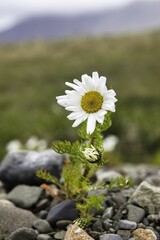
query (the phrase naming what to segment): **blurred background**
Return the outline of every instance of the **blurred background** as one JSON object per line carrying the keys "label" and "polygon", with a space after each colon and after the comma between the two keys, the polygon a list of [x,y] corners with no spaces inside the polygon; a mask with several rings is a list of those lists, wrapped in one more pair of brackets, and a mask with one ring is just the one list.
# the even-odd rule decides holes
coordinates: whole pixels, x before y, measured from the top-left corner
{"label": "blurred background", "polygon": [[65,1],[41,0],[0,0],[0,7],[0,161],[7,152],[16,148],[22,148],[33,149],[38,148],[35,142],[40,145],[40,150],[50,146],[53,140],[65,139],[73,141],[77,138],[76,129],[71,127],[72,123],[66,117],[68,113],[56,103],[56,96],[63,95],[66,88],[65,81],[71,81],[75,78],[80,79],[81,75],[85,73],[89,75],[94,71],[98,71],[100,75],[108,76],[108,86],[116,91],[118,100],[116,107],[117,111],[112,116],[112,127],[104,135],[108,142],[106,146],[112,146],[106,149],[106,157],[110,159],[109,165],[125,162],[160,164],[160,113],[159,109],[160,103],[160,17],[160,0],[82,0],[77,2],[72,0]]}

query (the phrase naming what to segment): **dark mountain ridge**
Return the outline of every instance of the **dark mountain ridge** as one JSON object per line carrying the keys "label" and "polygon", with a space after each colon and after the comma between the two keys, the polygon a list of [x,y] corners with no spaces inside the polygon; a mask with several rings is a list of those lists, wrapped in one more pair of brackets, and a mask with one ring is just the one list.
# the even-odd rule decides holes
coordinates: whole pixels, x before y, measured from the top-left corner
{"label": "dark mountain ridge", "polygon": [[67,16],[57,15],[35,16],[25,19],[12,28],[7,30],[0,33],[0,42],[15,42],[33,40],[39,39],[43,40],[48,39],[55,39],[67,37],[78,36],[90,36],[109,34],[114,34],[127,33],[150,30],[153,29],[160,29],[160,2],[158,1],[148,2],[138,1],[122,8],[111,9],[92,13],[77,15]]}

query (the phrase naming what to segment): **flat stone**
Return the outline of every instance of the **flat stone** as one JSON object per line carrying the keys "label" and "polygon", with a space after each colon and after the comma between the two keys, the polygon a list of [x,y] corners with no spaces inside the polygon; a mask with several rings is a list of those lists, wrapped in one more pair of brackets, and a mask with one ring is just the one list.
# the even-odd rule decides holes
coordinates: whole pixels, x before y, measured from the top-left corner
{"label": "flat stone", "polygon": [[33,227],[41,233],[48,233],[52,232],[53,229],[52,228],[49,223],[45,220],[39,219],[38,219],[34,221],[33,226]]}
{"label": "flat stone", "polygon": [[132,233],[128,230],[119,230],[118,229],[117,234],[121,236],[123,240],[128,240],[131,234]]}
{"label": "flat stone", "polygon": [[59,240],[63,240],[65,235],[66,231],[62,230],[57,232],[56,232],[54,236],[55,239]]}
{"label": "flat stone", "polygon": [[133,236],[134,238],[140,240],[138,239],[143,240],[147,240],[145,239],[150,240],[158,240],[157,237],[152,230],[148,229],[139,228],[134,231],[133,232]]}
{"label": "flat stone", "polygon": [[90,236],[82,229],[76,224],[74,224],[70,226],[69,227],[65,235],[64,240],[95,240]]}
{"label": "flat stone", "polygon": [[70,220],[59,220],[61,221],[57,221],[56,224],[57,228],[65,230],[68,225],[72,224],[72,221]]}
{"label": "flat stone", "polygon": [[145,213],[144,209],[141,208],[137,206],[133,205],[127,205],[128,212],[127,216],[127,220],[132,221],[137,223],[141,222],[141,221],[145,215]]}
{"label": "flat stone", "polygon": [[97,171],[96,174],[96,175],[98,182],[104,182],[102,181],[109,182],[113,179],[118,178],[116,177],[121,177],[122,175],[116,171],[115,170],[111,170],[109,171],[105,169],[101,169]]}
{"label": "flat stone", "polygon": [[107,231],[111,228],[113,224],[113,220],[110,219],[106,219],[103,223],[105,230]]}
{"label": "flat stone", "polygon": [[64,155],[56,153],[54,150],[48,149],[49,150],[39,151],[41,152],[33,151],[29,151],[25,150],[10,152],[12,153],[7,154],[1,163],[0,168],[0,180],[6,185],[10,188],[12,188],[17,185],[21,184],[32,185],[38,185],[45,182],[41,179],[35,176],[37,175],[35,174],[38,169],[43,169],[52,174],[58,178],[60,178],[64,159]]}
{"label": "flat stone", "polygon": [[101,220],[97,220],[97,221],[93,223],[92,227],[92,231],[101,232],[103,232],[104,231],[103,226],[103,224]]}
{"label": "flat stone", "polygon": [[39,234],[37,238],[37,240],[52,240],[54,239],[50,236],[46,234]]}
{"label": "flat stone", "polygon": [[126,220],[120,220],[118,225],[119,229],[132,230],[136,229],[137,225],[137,223],[132,221]]}
{"label": "flat stone", "polygon": [[90,236],[97,240],[98,238],[99,240],[99,236],[102,234],[100,232],[96,232],[96,231],[89,230],[89,232]]}
{"label": "flat stone", "polygon": [[67,199],[69,200],[65,200],[54,206],[50,209],[47,216],[47,221],[52,225],[50,226],[55,226],[56,222],[60,220],[70,220],[72,221],[79,217],[79,214],[76,208],[76,207],[75,203],[71,200]]}
{"label": "flat stone", "polygon": [[102,234],[104,235],[100,235],[99,240],[122,240],[122,238],[117,234]]}
{"label": "flat stone", "polygon": [[160,211],[160,187],[159,185],[158,187],[156,182],[154,186],[154,182],[150,183],[146,181],[143,181],[137,188],[131,197],[129,201],[129,202],[137,205],[142,207],[146,207],[150,204],[154,205],[156,207],[157,211]]}
{"label": "flat stone", "polygon": [[23,227],[30,228],[32,227],[33,222],[37,219],[35,215],[33,215],[30,211],[22,209],[16,207],[10,202],[6,200],[0,200],[0,236],[4,237],[6,239],[8,238],[10,234],[18,229]]}
{"label": "flat stone", "polygon": [[18,229],[10,235],[9,239],[12,240],[23,240],[21,239],[26,240],[37,240],[37,235],[35,231],[31,228],[30,228],[22,227],[24,228],[20,228]]}
{"label": "flat stone", "polygon": [[8,200],[9,200],[15,204],[17,206],[22,207],[20,208],[25,208],[27,209],[32,207],[36,204],[40,197],[43,191],[40,187],[32,186],[23,185],[19,185],[15,187],[15,188],[11,190],[7,196]]}
{"label": "flat stone", "polygon": [[107,219],[111,219],[113,215],[113,207],[108,207],[104,212],[102,216],[103,221],[104,220]]}

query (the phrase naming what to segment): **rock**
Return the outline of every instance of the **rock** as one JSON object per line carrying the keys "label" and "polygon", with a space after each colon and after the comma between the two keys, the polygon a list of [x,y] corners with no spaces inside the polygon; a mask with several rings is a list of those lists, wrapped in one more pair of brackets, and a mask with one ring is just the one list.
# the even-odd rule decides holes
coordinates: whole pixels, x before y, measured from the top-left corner
{"label": "rock", "polygon": [[69,227],[65,235],[64,240],[95,240],[91,237],[82,229],[76,224],[74,224],[70,226]]}
{"label": "rock", "polygon": [[144,209],[141,208],[134,205],[127,205],[128,212],[127,219],[127,220],[132,221],[138,223],[142,220],[145,215],[145,213]]}
{"label": "rock", "polygon": [[7,197],[6,191],[4,187],[4,185],[0,180],[0,199],[6,199],[6,195]]}
{"label": "rock", "polygon": [[90,230],[89,231],[90,236],[94,238],[96,240],[98,240],[100,235],[102,234],[102,233]]}
{"label": "rock", "polygon": [[57,228],[65,230],[67,226],[71,224],[73,222],[69,220],[59,220],[61,221],[57,221],[56,224]]}
{"label": "rock", "polygon": [[39,215],[39,218],[43,219],[47,219],[46,218],[48,214],[48,211],[44,210],[42,210],[40,211],[38,217]]}
{"label": "rock", "polygon": [[36,210],[39,211],[44,209],[50,206],[50,202],[49,199],[45,198],[43,199],[41,199],[36,205]]}
{"label": "rock", "polygon": [[112,200],[116,205],[116,206],[118,209],[125,205],[126,205],[126,199],[122,194],[121,192],[116,192],[118,193],[113,194],[111,198]]}
{"label": "rock", "polygon": [[24,210],[16,207],[10,202],[6,200],[0,200],[0,236],[2,236],[5,238],[7,238],[11,233],[15,231],[19,228],[25,227],[30,228],[35,220],[37,219],[35,215],[34,215],[30,212],[28,210]]}
{"label": "rock", "polygon": [[156,212],[155,206],[151,204],[150,204],[146,207],[147,213],[148,214],[155,214]]}
{"label": "rock", "polygon": [[32,228],[28,228],[25,227],[21,228],[18,229],[10,235],[9,239],[12,240],[23,240],[21,239],[26,240],[37,240],[37,235],[33,229]]}
{"label": "rock", "polygon": [[157,238],[153,231],[149,229],[138,228],[138,230],[137,228],[134,232],[133,230],[133,236],[135,239],[142,240],[147,240],[145,239],[150,240],[157,240]]}
{"label": "rock", "polygon": [[98,182],[104,182],[102,181],[109,182],[113,179],[118,178],[116,177],[121,177],[122,175],[116,171],[112,170],[109,171],[103,168],[103,169],[98,170],[96,173],[96,175]]}
{"label": "rock", "polygon": [[[148,181],[143,181],[137,188],[131,197],[129,201],[129,202],[134,204],[134,203],[142,207],[146,207],[150,204],[155,205],[157,211],[160,211],[160,186],[155,185],[154,186],[152,181],[152,184],[147,182]],[[160,180],[159,183],[160,185]]]}
{"label": "rock", "polygon": [[36,204],[40,197],[43,191],[40,187],[32,186],[23,185],[19,185],[12,189],[7,196],[7,199],[14,203],[17,206],[22,208],[26,208],[27,209],[32,207]]}
{"label": "rock", "polygon": [[54,239],[50,236],[46,234],[40,234],[39,236],[38,234],[37,240],[52,240]]}
{"label": "rock", "polygon": [[55,239],[59,240],[63,240],[65,235],[66,231],[62,230],[57,232],[56,232],[54,236]]}
{"label": "rock", "polygon": [[105,231],[104,230],[103,228],[102,221],[101,220],[97,220],[97,221],[93,223],[92,227],[92,231],[101,232]]}
{"label": "rock", "polygon": [[6,184],[9,188],[11,188],[19,184],[36,185],[38,185],[45,182],[39,178],[35,176],[36,170],[40,169],[44,169],[60,179],[63,162],[64,156],[59,154],[52,150],[48,149],[49,150],[39,151],[41,152],[23,150],[25,151],[17,151],[7,154],[5,158],[3,160],[0,166],[0,180]]}
{"label": "rock", "polygon": [[131,177],[131,179],[133,179],[135,184],[140,184],[140,182],[142,182],[146,177],[150,175],[155,175],[153,174],[157,175],[158,174],[158,170],[157,167],[153,166],[153,167],[149,165],[145,164],[137,164],[139,165],[131,164],[123,164],[125,165],[121,166],[121,172],[126,176]]}
{"label": "rock", "polygon": [[118,229],[117,234],[120,235],[123,240],[128,240],[131,234],[132,233],[128,230],[119,230]]}
{"label": "rock", "polygon": [[102,234],[104,235],[100,235],[99,240],[122,240],[122,238],[117,234]]}
{"label": "rock", "polygon": [[52,232],[53,229],[52,228],[49,223],[45,220],[39,219],[38,219],[34,221],[33,226],[33,227],[41,233],[48,233]]}
{"label": "rock", "polygon": [[72,221],[79,217],[79,214],[76,208],[76,207],[75,203],[71,200],[65,200],[54,206],[49,210],[47,217],[47,221],[53,226],[55,226],[56,222],[60,220],[70,220]]}
{"label": "rock", "polygon": [[102,217],[103,220],[107,219],[111,219],[113,215],[113,207],[110,207],[106,209],[103,214]]}
{"label": "rock", "polygon": [[108,192],[107,188],[101,188],[97,189],[93,189],[88,192],[87,197],[88,198],[89,198],[94,195],[100,196],[103,195],[105,196]]}
{"label": "rock", "polygon": [[112,226],[113,222],[114,221],[110,219],[106,219],[103,223],[105,230],[108,231]]}
{"label": "rock", "polygon": [[126,220],[120,220],[118,225],[119,229],[132,230],[136,229],[137,225],[137,223],[132,221]]}

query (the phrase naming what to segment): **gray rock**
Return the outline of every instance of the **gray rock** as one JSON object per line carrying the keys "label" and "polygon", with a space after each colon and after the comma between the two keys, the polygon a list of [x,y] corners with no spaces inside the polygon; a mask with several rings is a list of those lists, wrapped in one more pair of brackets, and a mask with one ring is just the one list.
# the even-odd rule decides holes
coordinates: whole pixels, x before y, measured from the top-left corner
{"label": "gray rock", "polygon": [[61,221],[57,221],[56,224],[57,228],[64,230],[67,229],[65,228],[73,222],[69,220],[59,220]]}
{"label": "gray rock", "polygon": [[89,234],[92,238],[97,240],[98,238],[99,240],[99,237],[102,233],[90,230],[89,233]]}
{"label": "gray rock", "polygon": [[104,182],[102,181],[109,182],[113,179],[118,178],[116,177],[121,177],[122,175],[116,171],[115,170],[111,170],[109,171],[105,169],[101,169],[97,171],[96,174],[96,175],[98,182]]}
{"label": "gray rock", "polygon": [[6,191],[4,187],[4,185],[0,180],[0,199],[6,199],[6,195],[7,197]]}
{"label": "gray rock", "polygon": [[45,198],[43,199],[41,199],[36,205],[37,212],[38,211],[42,210],[48,207],[49,205],[50,207],[50,203],[49,199]]}
{"label": "gray rock", "polygon": [[104,235],[100,235],[99,240],[122,240],[122,238],[117,234],[102,234]]}
{"label": "gray rock", "polygon": [[121,236],[123,240],[128,240],[131,234],[132,233],[128,230],[119,230],[118,229],[117,234]]}
{"label": "gray rock", "polygon": [[33,226],[33,227],[41,233],[48,233],[52,232],[53,229],[52,228],[49,223],[45,220],[39,219],[38,219],[34,221]]}
{"label": "gray rock", "polygon": [[39,236],[38,234],[37,240],[52,240],[54,239],[50,236],[46,234],[40,234]]}
{"label": "gray rock", "polygon": [[111,219],[113,215],[113,207],[110,207],[106,209],[103,214],[102,217],[103,220],[107,219]]}
{"label": "gray rock", "polygon": [[37,240],[37,235],[33,229],[32,228],[28,228],[24,227],[22,228],[20,228],[16,230],[16,231],[11,234],[9,238],[11,239],[9,240]]}
{"label": "gray rock", "polygon": [[35,220],[37,219],[35,215],[33,215],[30,211],[21,209],[16,207],[10,202],[6,200],[0,200],[0,236],[4,237],[6,240],[10,234],[15,231],[19,228],[25,227],[30,228]]}
{"label": "gray rock", "polygon": [[144,209],[141,208],[134,205],[127,205],[128,212],[127,219],[127,220],[132,221],[138,223],[142,220],[145,215],[145,213]]}
{"label": "gray rock", "polygon": [[44,180],[39,179],[41,178],[36,177],[36,170],[41,169],[43,169],[57,177],[60,178],[64,157],[65,156],[61,155],[50,149],[49,150],[39,151],[41,152],[31,151],[18,151],[7,154],[5,158],[3,160],[0,166],[0,180],[10,187],[13,187],[19,184],[35,185],[39,185],[40,183],[44,183]]}
{"label": "gray rock", "polygon": [[156,212],[155,206],[153,204],[149,204],[146,208],[147,214],[155,214]]}
{"label": "gray rock", "polygon": [[64,239],[66,231],[62,230],[57,232],[56,232],[54,236],[55,239],[62,240]]}
{"label": "gray rock", "polygon": [[93,189],[88,192],[87,197],[88,198],[94,195],[101,196],[102,195],[106,195],[108,193],[108,189],[107,188],[103,189],[105,188],[101,188],[97,189]]}
{"label": "gray rock", "polygon": [[[157,183],[152,182],[152,184],[146,181],[143,181],[137,188],[131,197],[129,201],[134,204],[138,205],[142,207],[146,207],[150,204],[155,205],[157,211],[160,211],[160,186],[157,186]],[[160,185],[160,180],[159,183]]]}
{"label": "gray rock", "polygon": [[105,230],[107,231],[111,228],[113,224],[113,220],[110,219],[106,219],[103,223]]}
{"label": "gray rock", "polygon": [[60,220],[70,220],[72,221],[79,217],[79,214],[76,208],[76,207],[75,203],[71,200],[68,199],[68,200],[63,201],[60,203],[52,207],[49,211],[47,217],[47,221],[52,225],[50,226],[55,226],[56,222]]}
{"label": "gray rock", "polygon": [[118,225],[119,229],[132,230],[136,229],[137,225],[137,223],[132,221],[126,220],[120,220]]}
{"label": "gray rock", "polygon": [[92,227],[92,231],[101,232],[105,231],[104,230],[103,228],[102,221],[101,220],[97,220],[97,221],[93,223]]}
{"label": "gray rock", "polygon": [[143,180],[149,175],[155,174],[156,175],[158,174],[158,170],[157,167],[153,166],[153,167],[149,165],[145,164],[136,164],[138,165],[132,164],[125,164],[121,167],[121,171],[122,171],[124,175],[131,177],[134,181],[135,183],[139,183]]}
{"label": "gray rock", "polygon": [[39,218],[43,219],[47,219],[46,218],[48,214],[48,211],[44,210],[41,210],[39,213]]}
{"label": "gray rock", "polygon": [[9,200],[15,204],[15,205],[20,207],[22,208],[26,208],[26,209],[30,208],[36,204],[40,197],[43,191],[40,187],[32,186],[23,185],[19,185],[12,189],[7,196],[8,200]]}

